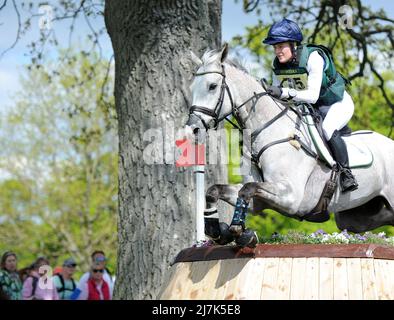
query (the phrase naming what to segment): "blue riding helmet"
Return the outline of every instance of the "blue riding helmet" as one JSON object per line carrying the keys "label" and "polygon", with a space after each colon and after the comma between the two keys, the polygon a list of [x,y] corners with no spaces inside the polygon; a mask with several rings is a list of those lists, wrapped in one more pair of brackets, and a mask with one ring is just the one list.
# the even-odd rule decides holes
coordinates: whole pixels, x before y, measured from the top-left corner
{"label": "blue riding helmet", "polygon": [[282,21],[274,23],[269,30],[267,38],[262,42],[266,44],[272,45],[283,42],[289,41],[293,41],[301,43],[303,39],[302,33],[298,25],[294,22],[288,19],[284,18]]}

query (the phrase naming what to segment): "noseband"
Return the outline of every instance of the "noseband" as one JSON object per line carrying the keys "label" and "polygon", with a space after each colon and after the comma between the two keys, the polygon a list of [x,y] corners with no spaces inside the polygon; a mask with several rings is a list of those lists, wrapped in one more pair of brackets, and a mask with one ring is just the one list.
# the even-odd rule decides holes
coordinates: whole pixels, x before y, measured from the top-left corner
{"label": "noseband", "polygon": [[[237,107],[235,105],[229,88],[226,82],[225,68],[222,63],[222,72],[216,71],[210,71],[206,72],[196,73],[195,76],[202,76],[208,74],[218,74],[222,76],[222,81],[219,98],[217,104],[213,110],[209,108],[202,106],[193,105],[190,109],[190,115],[192,115],[199,118],[207,131],[209,127],[205,121],[198,115],[194,112],[199,112],[206,115],[211,117],[214,121],[214,129],[217,129],[219,123],[225,119],[230,122],[234,126],[240,130],[242,129],[230,120],[226,118],[232,114],[236,119],[243,129],[242,121],[240,120],[238,112],[239,108],[243,106]],[[228,113],[220,117],[221,110],[223,106],[224,101],[224,97],[226,92],[227,92],[231,105],[231,112]]]}

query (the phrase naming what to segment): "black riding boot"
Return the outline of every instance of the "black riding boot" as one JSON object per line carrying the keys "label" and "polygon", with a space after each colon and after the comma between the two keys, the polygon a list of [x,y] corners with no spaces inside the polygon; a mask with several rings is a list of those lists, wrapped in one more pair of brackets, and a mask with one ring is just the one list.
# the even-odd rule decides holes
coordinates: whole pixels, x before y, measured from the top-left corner
{"label": "black riding boot", "polygon": [[354,191],[359,187],[349,167],[349,162],[347,148],[345,143],[340,135],[340,133],[336,130],[333,134],[331,138],[328,142],[329,146],[330,147],[334,157],[340,167],[340,181],[342,192]]}

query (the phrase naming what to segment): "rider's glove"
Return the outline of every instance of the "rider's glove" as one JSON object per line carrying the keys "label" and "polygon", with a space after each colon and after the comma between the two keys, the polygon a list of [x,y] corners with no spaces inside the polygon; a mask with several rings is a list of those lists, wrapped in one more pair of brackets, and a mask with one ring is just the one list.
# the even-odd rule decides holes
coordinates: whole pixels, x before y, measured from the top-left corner
{"label": "rider's glove", "polygon": [[271,96],[276,98],[279,99],[280,99],[280,98],[282,94],[282,88],[277,86],[269,86],[267,89],[267,93],[271,95]]}

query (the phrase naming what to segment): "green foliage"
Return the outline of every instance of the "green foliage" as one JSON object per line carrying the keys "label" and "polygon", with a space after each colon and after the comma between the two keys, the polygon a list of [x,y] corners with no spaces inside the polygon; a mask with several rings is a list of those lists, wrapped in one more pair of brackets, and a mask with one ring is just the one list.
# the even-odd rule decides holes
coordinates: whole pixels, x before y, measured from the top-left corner
{"label": "green foliage", "polygon": [[328,221],[324,223],[313,223],[305,221],[301,222],[295,219],[290,218],[282,215],[273,210],[264,210],[265,217],[248,215],[246,223],[247,227],[252,229],[256,231],[260,239],[267,239],[271,237],[274,233],[287,233],[292,230],[296,230],[300,232],[311,233],[316,231],[319,229],[323,229],[328,232],[337,232],[339,231],[336,225],[333,217]]}
{"label": "green foliage", "polygon": [[21,80],[23,89],[15,98],[15,105],[3,116],[3,125],[0,131],[0,137],[4,142],[0,155],[0,166],[2,175],[0,179],[0,252],[10,249],[16,251],[20,259],[19,268],[28,265],[39,255],[47,256],[53,266],[60,265],[65,258],[72,256],[80,263],[79,273],[85,271],[89,265],[91,252],[97,249],[105,250],[112,268],[116,254],[117,182],[118,169],[117,164],[117,127],[114,107],[111,65],[94,54],[87,55],[73,50],[59,52],[58,62],[49,59],[42,66],[28,65]]}

